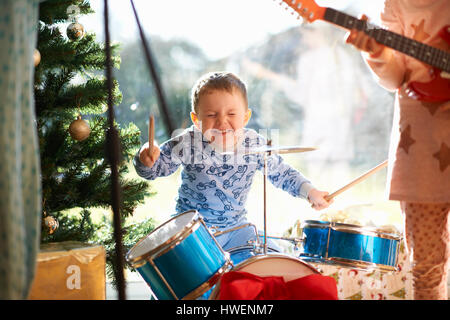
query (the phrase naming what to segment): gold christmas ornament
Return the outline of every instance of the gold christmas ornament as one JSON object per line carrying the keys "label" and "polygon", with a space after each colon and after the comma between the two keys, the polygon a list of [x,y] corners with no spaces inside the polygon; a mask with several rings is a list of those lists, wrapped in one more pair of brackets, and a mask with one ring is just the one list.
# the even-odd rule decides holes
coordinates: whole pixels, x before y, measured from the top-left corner
{"label": "gold christmas ornament", "polygon": [[57,229],[59,227],[59,223],[57,219],[55,217],[51,216],[46,216],[44,219],[44,224],[49,234],[53,234]]}
{"label": "gold christmas ornament", "polygon": [[85,34],[83,25],[77,22],[74,22],[70,24],[66,30],[67,37],[71,40],[74,41],[80,40],[84,35]]}
{"label": "gold christmas ornament", "polygon": [[35,48],[33,56],[34,60],[34,64],[35,68],[39,64],[41,60],[41,56],[40,52],[36,49]]}
{"label": "gold christmas ornament", "polygon": [[82,119],[81,116],[78,116],[77,119],[72,122],[69,127],[69,133],[73,139],[74,139],[78,141],[82,141],[89,137],[91,130],[89,125],[88,122]]}

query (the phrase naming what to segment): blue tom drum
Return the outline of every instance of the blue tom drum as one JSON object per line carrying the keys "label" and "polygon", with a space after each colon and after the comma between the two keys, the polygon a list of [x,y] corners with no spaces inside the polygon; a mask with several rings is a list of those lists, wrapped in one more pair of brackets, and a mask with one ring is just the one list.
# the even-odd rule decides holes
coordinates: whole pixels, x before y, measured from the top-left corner
{"label": "blue tom drum", "polygon": [[302,223],[303,237],[303,251],[300,255],[301,259],[308,262],[331,264],[365,270],[372,269],[376,269],[382,271],[396,271],[398,263],[398,255],[400,243],[402,237],[398,234],[384,232],[376,228],[370,227],[363,227],[355,225],[331,222],[310,220],[307,220]]}
{"label": "blue tom drum", "polygon": [[[241,247],[237,247],[229,249],[228,252],[230,253],[230,257],[233,264],[235,266],[242,262],[247,260],[255,256],[259,255],[263,255],[262,248],[260,253],[254,246],[239,246]],[[268,247],[268,252],[271,253],[275,253],[279,252],[279,251],[270,247]]]}
{"label": "blue tom drum", "polygon": [[127,262],[138,271],[150,287],[156,298],[162,300],[195,299],[213,287],[223,273],[227,271],[232,265],[229,254],[222,249],[206,226],[199,213],[193,209],[180,214],[164,223],[138,242],[126,255]]}

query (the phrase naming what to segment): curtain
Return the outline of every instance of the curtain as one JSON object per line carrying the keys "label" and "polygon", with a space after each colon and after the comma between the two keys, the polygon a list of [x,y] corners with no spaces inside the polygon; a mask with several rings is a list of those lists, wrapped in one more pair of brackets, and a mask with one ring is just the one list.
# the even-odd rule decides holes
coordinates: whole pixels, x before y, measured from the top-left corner
{"label": "curtain", "polygon": [[0,5],[0,299],[26,299],[35,273],[36,259],[39,248],[41,215],[41,195],[39,155],[33,95],[34,72],[33,53],[36,46],[37,37],[38,11],[39,0],[1,0]]}

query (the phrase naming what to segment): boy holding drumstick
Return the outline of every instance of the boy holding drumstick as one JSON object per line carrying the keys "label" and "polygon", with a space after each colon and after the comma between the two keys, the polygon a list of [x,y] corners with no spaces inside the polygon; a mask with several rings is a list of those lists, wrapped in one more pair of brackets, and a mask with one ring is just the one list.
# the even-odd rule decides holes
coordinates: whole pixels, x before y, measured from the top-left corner
{"label": "boy holding drumstick", "polygon": [[[251,116],[251,111],[248,107],[247,92],[244,84],[235,74],[224,72],[213,72],[205,75],[199,79],[192,91],[192,106],[191,119],[194,125],[159,146],[153,142],[153,120],[150,121],[149,143],[144,144],[135,157],[134,162],[137,173],[144,178],[151,180],[174,173],[180,165],[184,165],[181,174],[182,182],[178,192],[176,210],[178,214],[193,209],[200,213],[208,227],[215,227],[221,231],[247,224],[245,202],[256,171],[264,168],[263,154],[249,154],[244,152],[252,148],[262,147],[266,145],[266,139],[253,130],[245,128]],[[283,162],[282,158],[276,154],[272,154],[267,159],[268,180],[276,187],[280,188],[295,197],[307,199],[317,211],[328,207],[332,200],[327,201],[325,197],[328,192],[318,190],[299,172]],[[250,228],[244,228],[225,233],[217,237],[218,242],[225,250],[245,244],[250,240],[255,240],[254,230]]]}

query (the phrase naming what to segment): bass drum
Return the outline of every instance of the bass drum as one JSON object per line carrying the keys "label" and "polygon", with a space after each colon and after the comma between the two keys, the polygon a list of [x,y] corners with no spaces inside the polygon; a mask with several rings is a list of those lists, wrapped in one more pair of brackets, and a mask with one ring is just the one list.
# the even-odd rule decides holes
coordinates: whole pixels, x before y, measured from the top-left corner
{"label": "bass drum", "polygon": [[[236,266],[237,265],[247,260],[252,257],[254,257],[258,255],[262,255],[262,253],[258,253],[255,249],[254,246],[249,245],[245,245],[243,246],[235,247],[230,249],[226,252],[229,253],[232,264]],[[200,297],[200,300],[208,300],[215,287],[216,286],[214,286]],[[273,248],[269,247],[268,247],[268,252],[277,252],[279,251]]]}
{"label": "bass drum", "polygon": [[[314,274],[320,274],[320,272],[312,266],[296,258],[289,256],[275,253],[270,255],[270,253],[266,255],[256,255],[251,257],[235,266],[231,271],[240,271],[250,273],[260,277],[277,276],[283,277],[285,282],[291,281],[302,277]],[[220,290],[220,280],[213,290],[209,298],[211,300],[217,300]]]}

